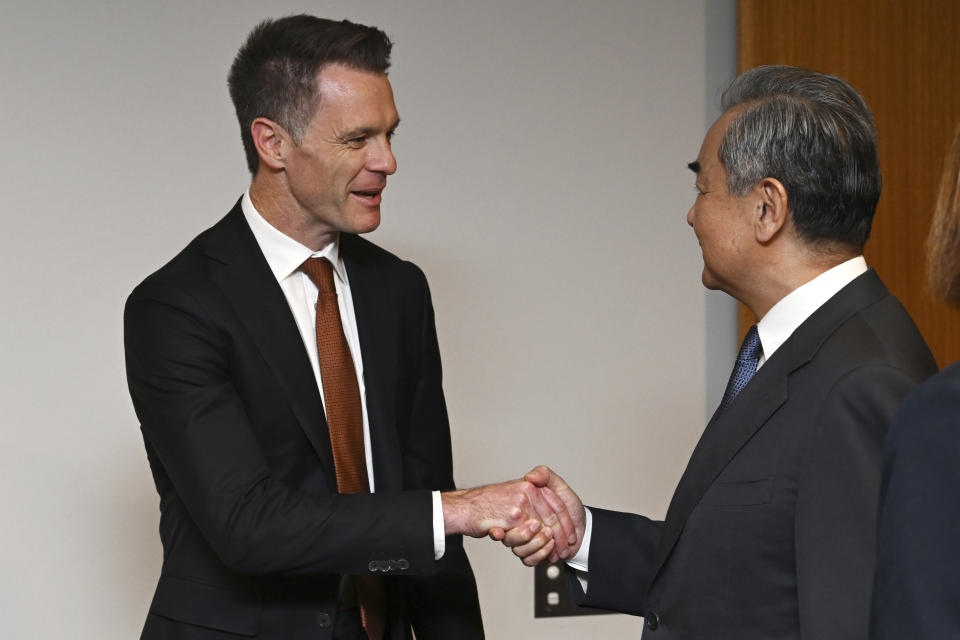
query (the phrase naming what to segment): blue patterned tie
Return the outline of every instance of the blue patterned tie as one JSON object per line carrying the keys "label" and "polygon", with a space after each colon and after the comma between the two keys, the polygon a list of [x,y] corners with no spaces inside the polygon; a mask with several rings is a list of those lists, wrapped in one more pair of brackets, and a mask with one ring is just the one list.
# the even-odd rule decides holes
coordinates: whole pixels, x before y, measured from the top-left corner
{"label": "blue patterned tie", "polygon": [[736,359],[736,363],[728,383],[717,413],[726,409],[733,401],[754,375],[756,371],[759,358],[762,353],[762,347],[756,325],[752,325],[746,334]]}

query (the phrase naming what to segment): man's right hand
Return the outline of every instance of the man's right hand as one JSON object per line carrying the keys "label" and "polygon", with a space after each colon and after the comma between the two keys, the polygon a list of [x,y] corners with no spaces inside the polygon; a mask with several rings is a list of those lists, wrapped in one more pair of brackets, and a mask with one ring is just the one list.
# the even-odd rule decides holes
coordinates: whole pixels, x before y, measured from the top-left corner
{"label": "man's right hand", "polygon": [[586,514],[581,500],[562,478],[547,467],[541,465],[528,472],[524,479],[545,492],[549,491],[563,502],[565,511],[569,514],[576,537],[567,548],[565,553],[560,553],[549,544],[549,540],[525,523],[507,530],[496,528],[491,529],[490,534],[491,539],[502,541],[505,546],[512,548],[513,552],[528,566],[534,566],[546,559],[553,563],[561,558],[565,559],[573,557],[579,550],[582,543],[586,525]]}
{"label": "man's right hand", "polygon": [[[560,557],[571,556],[570,546],[579,540],[575,523],[564,502],[544,480],[541,488],[526,478],[478,487],[442,493],[445,534],[463,534],[473,537],[494,536],[494,532],[522,531],[527,544],[537,544],[537,551],[544,556],[553,555]],[[531,475],[536,481],[540,476]]]}

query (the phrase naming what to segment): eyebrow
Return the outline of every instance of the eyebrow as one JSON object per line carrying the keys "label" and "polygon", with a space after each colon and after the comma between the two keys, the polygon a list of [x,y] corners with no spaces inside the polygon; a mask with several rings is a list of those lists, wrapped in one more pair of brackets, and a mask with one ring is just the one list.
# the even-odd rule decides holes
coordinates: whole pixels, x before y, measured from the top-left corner
{"label": "eyebrow", "polygon": [[687,164],[687,167],[692,171],[697,174],[699,174],[701,170],[701,167],[698,161],[695,160]]}
{"label": "eyebrow", "polygon": [[[361,127],[344,132],[340,135],[344,139],[348,139],[358,137],[366,137],[377,132],[377,129],[368,127]],[[400,124],[400,120],[398,119],[386,130],[389,132],[395,131]]]}

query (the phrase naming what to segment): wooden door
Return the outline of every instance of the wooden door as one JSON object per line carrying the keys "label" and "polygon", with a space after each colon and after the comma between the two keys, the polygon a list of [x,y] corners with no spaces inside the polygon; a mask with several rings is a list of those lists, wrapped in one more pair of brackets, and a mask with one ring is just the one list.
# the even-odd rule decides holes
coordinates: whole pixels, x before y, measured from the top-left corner
{"label": "wooden door", "polygon": [[[942,164],[960,115],[960,0],[738,0],[738,67],[741,72],[761,64],[791,64],[838,75],[853,84],[863,95],[873,111],[878,129],[883,189],[865,256],[895,295],[903,302],[917,323],[941,366],[960,358],[960,314],[933,297],[926,286],[924,276],[924,247]],[[751,312],[741,307],[740,320],[741,336],[754,321]]]}

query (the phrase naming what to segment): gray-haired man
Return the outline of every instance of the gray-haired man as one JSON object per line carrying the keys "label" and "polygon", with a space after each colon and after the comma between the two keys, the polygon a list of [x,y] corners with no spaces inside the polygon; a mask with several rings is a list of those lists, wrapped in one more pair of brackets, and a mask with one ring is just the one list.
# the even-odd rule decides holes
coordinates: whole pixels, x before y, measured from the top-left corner
{"label": "gray-haired man", "polygon": [[[645,638],[767,640],[866,639],[874,563],[876,514],[884,434],[902,398],[937,367],[910,317],[861,257],[881,187],[874,120],[862,97],[840,78],[788,66],[755,68],[736,79],[723,96],[723,113],[709,130],[692,168],[696,176],[697,198],[686,217],[703,249],[703,285],[726,292],[750,308],[759,320],[747,335],[722,403],[707,426],[678,485],[664,521],[584,506],[559,476],[542,466],[527,476],[535,485],[552,487],[564,500],[586,538],[572,561],[570,585],[580,603],[646,616]],[[530,564],[542,558],[541,538],[521,528],[507,532],[505,542]]]}

